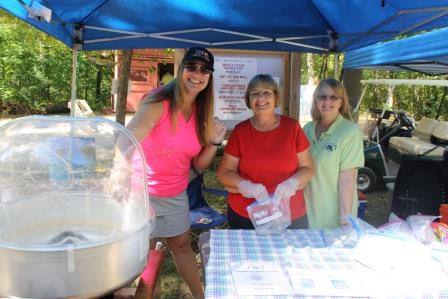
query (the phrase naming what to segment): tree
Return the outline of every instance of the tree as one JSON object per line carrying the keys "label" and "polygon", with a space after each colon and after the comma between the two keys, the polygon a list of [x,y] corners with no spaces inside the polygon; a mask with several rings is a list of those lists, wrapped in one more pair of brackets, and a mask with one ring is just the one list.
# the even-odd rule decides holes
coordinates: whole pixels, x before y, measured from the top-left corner
{"label": "tree", "polygon": [[308,85],[316,85],[317,83],[314,66],[314,61],[313,56],[310,52],[306,55],[308,80]]}
{"label": "tree", "polygon": [[[361,81],[363,73],[362,70],[343,70],[342,80],[344,85],[346,88],[348,94],[350,106],[354,109],[356,108],[360,99],[361,94],[362,90]],[[359,112],[358,114],[358,110],[353,116],[356,121],[358,120]]]}
{"label": "tree", "polygon": [[122,64],[119,78],[118,89],[118,93],[116,109],[116,121],[121,124],[125,125],[126,110],[126,106],[128,91],[128,85],[131,66],[132,56],[132,48],[127,50],[122,50]]}
{"label": "tree", "polygon": [[[32,113],[42,113],[47,105],[54,104],[65,104],[70,99],[71,81],[71,50],[58,41],[0,10],[0,22],[2,26],[0,32],[0,100],[22,106]],[[110,91],[112,72],[112,65],[102,66],[90,61],[90,57],[104,56],[110,60],[105,52],[91,51],[93,52],[81,52],[78,58],[79,77],[78,82],[79,93],[86,99],[93,110],[100,110],[106,106],[110,106]],[[101,83],[91,84],[97,80],[97,73],[101,68]]]}

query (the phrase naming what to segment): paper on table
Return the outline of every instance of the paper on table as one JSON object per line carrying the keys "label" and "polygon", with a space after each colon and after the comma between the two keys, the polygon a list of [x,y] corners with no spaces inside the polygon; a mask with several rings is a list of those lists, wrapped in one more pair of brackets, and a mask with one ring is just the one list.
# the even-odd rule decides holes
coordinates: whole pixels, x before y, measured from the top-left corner
{"label": "paper on table", "polygon": [[236,294],[240,296],[249,295],[292,295],[292,289],[288,279],[281,265],[277,263],[250,261],[245,261],[243,262],[233,262],[230,264],[234,287]]}
{"label": "paper on table", "polygon": [[415,241],[403,240],[388,235],[372,234],[367,234],[360,239],[355,249],[354,254],[355,260],[371,269],[384,273],[396,272],[407,273],[413,273],[415,269],[419,269],[418,273],[423,273],[431,275],[439,275],[443,274],[441,266],[431,258],[431,252],[429,248],[420,243]]}
{"label": "paper on table", "polygon": [[293,286],[294,295],[308,295],[331,296],[369,296],[369,291],[359,276],[355,276],[354,273],[349,273],[345,274],[340,272],[334,272],[318,270],[307,270],[289,267],[288,266],[287,271]]}
{"label": "paper on table", "polygon": [[448,283],[448,275],[444,272],[443,263],[431,252],[430,248],[416,241],[408,240],[402,240],[389,235],[367,234],[360,239],[354,252],[354,257],[356,261],[370,269],[377,275],[377,284],[383,288],[376,288],[374,296],[402,296],[402,294],[415,294],[429,292],[446,291]]}

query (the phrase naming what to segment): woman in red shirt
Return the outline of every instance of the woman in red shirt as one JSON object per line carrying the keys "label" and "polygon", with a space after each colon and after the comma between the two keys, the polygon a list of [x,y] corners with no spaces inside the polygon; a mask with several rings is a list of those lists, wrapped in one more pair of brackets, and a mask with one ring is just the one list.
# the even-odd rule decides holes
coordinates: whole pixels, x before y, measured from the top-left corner
{"label": "woman in red shirt", "polygon": [[281,102],[277,85],[272,76],[265,74],[259,74],[250,80],[245,96],[246,104],[254,113],[253,117],[238,124],[234,129],[224,151],[224,155],[217,171],[218,179],[229,191],[227,216],[231,229],[253,229],[246,207],[255,200],[263,200],[268,198],[271,193],[279,200],[290,199],[291,217],[292,223],[289,228],[308,228],[305,205],[302,190],[310,180],[314,172],[313,162],[309,150],[309,143],[297,120],[275,113],[275,107]]}

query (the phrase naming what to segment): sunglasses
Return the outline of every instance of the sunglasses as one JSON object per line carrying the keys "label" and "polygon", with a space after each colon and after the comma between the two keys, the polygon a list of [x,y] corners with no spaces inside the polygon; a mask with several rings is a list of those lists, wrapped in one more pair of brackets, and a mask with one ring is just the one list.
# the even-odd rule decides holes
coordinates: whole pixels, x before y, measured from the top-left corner
{"label": "sunglasses", "polygon": [[212,74],[214,70],[205,66],[200,64],[190,63],[185,63],[183,68],[189,72],[196,72],[198,69],[201,74],[208,75]]}
{"label": "sunglasses", "polygon": [[269,90],[266,90],[262,91],[253,91],[249,93],[250,98],[253,99],[257,99],[262,97],[265,98],[272,96],[274,95],[273,91]]}
{"label": "sunglasses", "polygon": [[328,99],[332,101],[336,101],[342,98],[342,97],[331,95],[332,96],[326,95],[318,95],[317,97],[320,101],[324,101],[324,100]]}

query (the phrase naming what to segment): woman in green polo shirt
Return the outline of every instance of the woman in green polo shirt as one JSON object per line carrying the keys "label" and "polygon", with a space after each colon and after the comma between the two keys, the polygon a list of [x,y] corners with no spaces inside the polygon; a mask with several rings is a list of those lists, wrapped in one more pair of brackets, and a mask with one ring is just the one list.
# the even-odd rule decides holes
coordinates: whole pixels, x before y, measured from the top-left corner
{"label": "woman in green polo shirt", "polygon": [[351,116],[347,93],[343,85],[337,80],[330,78],[321,81],[314,92],[311,113],[313,121],[304,126],[304,130],[311,144],[311,153],[315,163],[315,175],[305,189],[305,195],[308,218],[310,228],[330,228],[349,225],[348,215],[356,216],[358,203],[357,198],[356,185],[357,169],[364,165],[363,144],[361,131],[356,124],[351,121]]}

